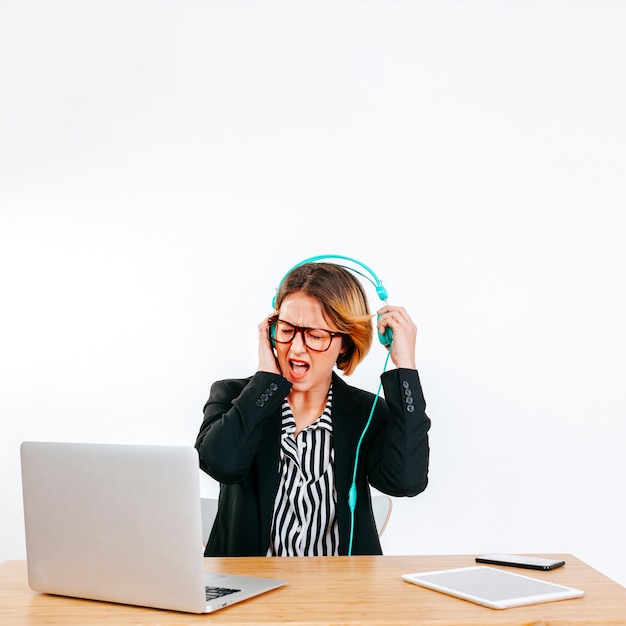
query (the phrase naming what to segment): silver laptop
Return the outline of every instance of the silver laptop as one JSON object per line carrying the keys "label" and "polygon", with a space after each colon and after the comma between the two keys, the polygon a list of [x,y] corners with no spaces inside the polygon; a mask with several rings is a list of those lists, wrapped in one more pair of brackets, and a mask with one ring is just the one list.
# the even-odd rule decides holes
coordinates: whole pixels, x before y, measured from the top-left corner
{"label": "silver laptop", "polygon": [[24,442],[21,446],[21,459],[29,587],[38,592],[193,613],[211,612],[287,584],[284,580],[204,573],[198,455],[194,447],[38,442]]}

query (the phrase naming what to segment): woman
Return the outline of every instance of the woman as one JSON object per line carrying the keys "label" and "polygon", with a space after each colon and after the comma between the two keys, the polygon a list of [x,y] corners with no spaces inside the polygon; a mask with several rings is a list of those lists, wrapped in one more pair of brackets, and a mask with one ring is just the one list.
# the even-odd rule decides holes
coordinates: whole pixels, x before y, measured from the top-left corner
{"label": "woman", "polygon": [[364,357],[372,344],[373,326],[366,296],[360,282],[343,266],[325,263],[306,263],[294,268],[283,280],[277,292],[274,314],[264,319],[258,327],[259,346],[258,371],[250,378],[224,380],[214,383],[204,410],[204,418],[196,443],[202,469],[220,483],[219,508],[205,552],[206,556],[264,556],[382,554],[372,513],[369,485],[391,496],[413,496],[426,489],[429,456],[428,433],[430,425],[415,363],[416,326],[403,308],[385,305],[378,312],[377,331],[394,333],[389,355],[396,368],[380,376],[385,399],[348,385],[333,369],[349,375]]}

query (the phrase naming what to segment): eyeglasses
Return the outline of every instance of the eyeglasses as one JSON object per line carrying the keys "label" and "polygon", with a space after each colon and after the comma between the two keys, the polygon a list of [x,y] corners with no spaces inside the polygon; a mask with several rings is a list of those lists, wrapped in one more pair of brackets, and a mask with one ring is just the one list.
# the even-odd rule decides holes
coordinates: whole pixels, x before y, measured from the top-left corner
{"label": "eyeglasses", "polygon": [[334,337],[342,334],[342,333],[321,329],[295,326],[284,321],[277,319],[275,323],[272,327],[272,337],[277,343],[288,344],[292,342],[298,332],[301,333],[303,340],[305,346],[313,351],[322,352],[327,351],[330,347]]}

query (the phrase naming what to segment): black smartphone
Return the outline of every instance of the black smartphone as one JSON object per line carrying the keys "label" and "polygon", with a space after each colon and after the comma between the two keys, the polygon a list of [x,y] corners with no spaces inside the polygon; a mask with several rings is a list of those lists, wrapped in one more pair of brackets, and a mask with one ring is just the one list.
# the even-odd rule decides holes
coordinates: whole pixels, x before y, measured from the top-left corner
{"label": "black smartphone", "polygon": [[553,570],[565,564],[564,560],[553,559],[540,557],[493,553],[495,554],[487,554],[475,558],[476,562],[490,564],[540,570]]}

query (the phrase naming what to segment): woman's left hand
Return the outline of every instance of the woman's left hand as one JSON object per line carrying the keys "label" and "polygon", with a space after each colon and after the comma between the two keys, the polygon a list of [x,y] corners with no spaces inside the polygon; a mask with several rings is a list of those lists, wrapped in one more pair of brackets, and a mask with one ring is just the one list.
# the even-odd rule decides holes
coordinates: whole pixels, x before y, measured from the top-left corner
{"label": "woman's left hand", "polygon": [[386,328],[390,328],[393,333],[393,337],[390,356],[394,364],[398,368],[416,369],[416,363],[415,354],[417,330],[416,326],[404,308],[394,306],[386,305],[377,311],[379,318],[377,324],[377,331],[383,334]]}

